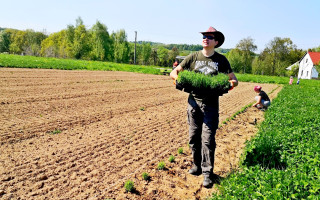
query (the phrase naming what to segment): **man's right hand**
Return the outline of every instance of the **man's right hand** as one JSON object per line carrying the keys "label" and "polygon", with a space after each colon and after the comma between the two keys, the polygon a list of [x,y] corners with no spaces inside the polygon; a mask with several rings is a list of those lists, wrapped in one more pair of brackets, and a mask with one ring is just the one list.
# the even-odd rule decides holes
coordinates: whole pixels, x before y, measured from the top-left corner
{"label": "man's right hand", "polygon": [[177,77],[173,79],[174,86],[175,84],[176,86],[176,82],[178,78],[178,75]]}
{"label": "man's right hand", "polygon": [[172,71],[170,74],[170,76],[174,81],[178,79],[178,73],[183,70],[181,66],[179,65],[173,70]]}

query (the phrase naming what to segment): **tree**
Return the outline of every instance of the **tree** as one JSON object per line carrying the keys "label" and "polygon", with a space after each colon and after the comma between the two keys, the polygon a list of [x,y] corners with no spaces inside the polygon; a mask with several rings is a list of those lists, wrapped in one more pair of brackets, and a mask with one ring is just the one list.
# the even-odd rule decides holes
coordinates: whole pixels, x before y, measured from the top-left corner
{"label": "tree", "polygon": [[169,50],[163,47],[159,47],[158,52],[158,65],[163,66],[168,66],[168,62],[169,54],[168,56]]}
{"label": "tree", "polygon": [[75,31],[75,27],[72,25],[68,25],[65,33],[65,37],[63,38],[61,46],[63,47],[64,51],[64,56],[62,57],[73,58],[74,58],[74,53],[73,49],[74,43]]}
{"label": "tree", "polygon": [[25,42],[23,48],[23,50],[26,55],[36,56],[40,56],[41,48],[41,42],[47,37],[45,34],[40,32],[36,32],[30,29],[29,29],[25,31]]}
{"label": "tree", "polygon": [[157,65],[158,59],[158,52],[156,48],[152,48],[151,54],[151,58],[153,63],[153,65]]}
{"label": "tree", "polygon": [[40,54],[41,46],[41,42],[47,37],[44,33],[38,32],[36,32],[31,29],[29,29],[25,31],[10,29],[6,29],[4,33],[2,34],[2,38],[4,42],[2,44],[2,48],[6,51],[10,53],[17,54],[23,54],[28,55],[39,56]]}
{"label": "tree", "polygon": [[288,56],[287,59],[290,64],[296,63],[298,61],[304,56],[306,52],[304,50],[300,49],[298,49],[294,48],[294,49],[290,51]]}
{"label": "tree", "polygon": [[299,64],[295,64],[295,66],[294,64],[289,72],[288,70],[288,75],[291,76],[297,76],[299,71]]}
{"label": "tree", "polygon": [[2,30],[0,33],[0,53],[3,52],[9,52],[10,40],[10,35],[6,30]]}
{"label": "tree", "polygon": [[226,56],[228,59],[233,70],[233,71],[237,73],[242,72],[243,68],[244,69],[243,57],[242,53],[243,54],[241,50],[236,48],[234,49],[233,49],[229,52],[226,54]]}
{"label": "tree", "polygon": [[[42,41],[41,46],[41,56],[50,57],[59,57],[64,58],[69,57],[67,51],[67,47],[66,43],[67,37],[67,30],[62,30],[62,31],[55,33],[50,34],[47,38]],[[71,50],[70,52],[70,58],[71,56]]]}
{"label": "tree", "polygon": [[91,28],[90,32],[91,36],[90,39],[90,43],[91,49],[90,58],[94,60],[99,60],[101,61],[106,60],[111,61],[113,56],[112,55],[112,40],[111,40],[106,26],[98,21],[97,21],[95,25]]}
{"label": "tree", "polygon": [[25,45],[25,38],[26,32],[22,31],[18,31],[12,30],[10,37],[10,41],[11,41],[9,48],[9,52],[15,54],[22,54],[23,52],[23,48]]}
{"label": "tree", "polygon": [[112,33],[112,37],[114,42],[114,56],[115,62],[124,63],[128,63],[130,59],[130,50],[129,45],[127,41],[127,36],[124,30],[122,28],[121,30],[116,32],[117,33]]}
{"label": "tree", "polygon": [[82,19],[79,17],[76,21],[76,26],[74,30],[73,48],[73,54],[74,58],[78,59],[82,58],[83,59],[87,59],[89,56],[90,49],[89,40],[89,36],[86,29],[85,25],[83,23]]}
{"label": "tree", "polygon": [[252,62],[254,57],[255,56],[254,51],[256,51],[257,47],[254,43],[253,39],[250,37],[248,37],[243,39],[236,45],[236,49],[239,49],[240,51],[241,52],[235,52],[240,54],[238,55],[241,55],[242,60],[241,62],[243,66],[243,73],[251,73],[252,66]]}
{"label": "tree", "polygon": [[[255,64],[259,64],[262,66],[255,66],[255,68],[260,67],[264,68],[262,69],[264,70],[255,70],[258,71],[262,71],[268,75],[285,75],[286,73],[286,67],[290,66],[292,63],[292,59],[290,55],[291,50],[292,51],[297,51],[296,49],[296,45],[293,44],[290,38],[285,38],[275,37],[267,46],[258,58],[260,62],[256,62]],[[293,56],[296,53],[292,53]]]}
{"label": "tree", "polygon": [[152,53],[152,49],[150,43],[143,43],[142,46],[142,64],[148,65],[150,62],[151,55]]}
{"label": "tree", "polygon": [[318,46],[318,47],[310,49],[307,51],[316,52],[320,52],[320,46]]}
{"label": "tree", "polygon": [[179,51],[177,47],[175,45],[171,50],[170,52],[169,50],[169,55],[168,64],[173,64],[175,60],[176,56],[180,55],[179,54]]}
{"label": "tree", "polygon": [[[143,64],[143,60],[142,56],[143,56],[142,54],[143,48],[141,44],[136,44],[136,64]],[[129,62],[130,64],[134,64],[134,60],[135,52],[134,54],[135,48],[135,44],[133,43],[128,42],[129,48],[130,49],[129,56]]]}
{"label": "tree", "polygon": [[319,71],[320,73],[320,62],[319,64],[315,66],[315,67],[318,73]]}

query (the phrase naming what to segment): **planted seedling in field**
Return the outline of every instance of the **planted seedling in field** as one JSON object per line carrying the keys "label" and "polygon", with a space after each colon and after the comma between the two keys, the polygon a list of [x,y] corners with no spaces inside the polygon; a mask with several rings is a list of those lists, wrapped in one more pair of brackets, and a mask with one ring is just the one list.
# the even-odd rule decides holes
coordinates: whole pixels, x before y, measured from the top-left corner
{"label": "planted seedling in field", "polygon": [[56,129],[53,131],[47,133],[53,135],[61,133],[61,130],[57,129]]}
{"label": "planted seedling in field", "polygon": [[129,192],[133,192],[135,190],[134,183],[133,181],[129,180],[127,181],[126,181],[124,186],[126,191]]}
{"label": "planted seedling in field", "polygon": [[170,155],[169,159],[169,163],[170,161],[171,163],[175,161],[175,156],[171,155]]}
{"label": "planted seedling in field", "polygon": [[150,178],[149,174],[147,172],[143,172],[142,175],[143,180],[144,180],[148,181]]}
{"label": "planted seedling in field", "polygon": [[158,163],[157,169],[160,170],[164,170],[165,168],[165,162],[162,161]]}
{"label": "planted seedling in field", "polygon": [[181,147],[179,148],[178,149],[178,154],[183,154],[184,152],[183,148]]}

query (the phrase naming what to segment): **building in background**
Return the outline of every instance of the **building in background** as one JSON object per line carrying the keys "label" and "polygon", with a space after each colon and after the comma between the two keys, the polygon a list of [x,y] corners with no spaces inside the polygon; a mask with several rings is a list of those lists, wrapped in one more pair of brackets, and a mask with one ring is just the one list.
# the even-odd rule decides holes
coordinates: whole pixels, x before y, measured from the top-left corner
{"label": "building in background", "polygon": [[301,59],[299,62],[299,67],[298,78],[303,79],[314,79],[318,78],[319,73],[316,68],[315,66],[320,64],[320,52],[307,52]]}

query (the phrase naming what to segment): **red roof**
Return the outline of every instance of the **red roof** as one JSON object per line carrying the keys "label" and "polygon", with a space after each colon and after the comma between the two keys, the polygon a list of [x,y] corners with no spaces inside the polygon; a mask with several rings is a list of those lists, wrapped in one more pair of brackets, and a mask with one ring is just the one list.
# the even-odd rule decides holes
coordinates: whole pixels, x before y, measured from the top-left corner
{"label": "red roof", "polygon": [[318,65],[320,61],[320,52],[308,52],[308,53],[310,56],[314,65]]}

